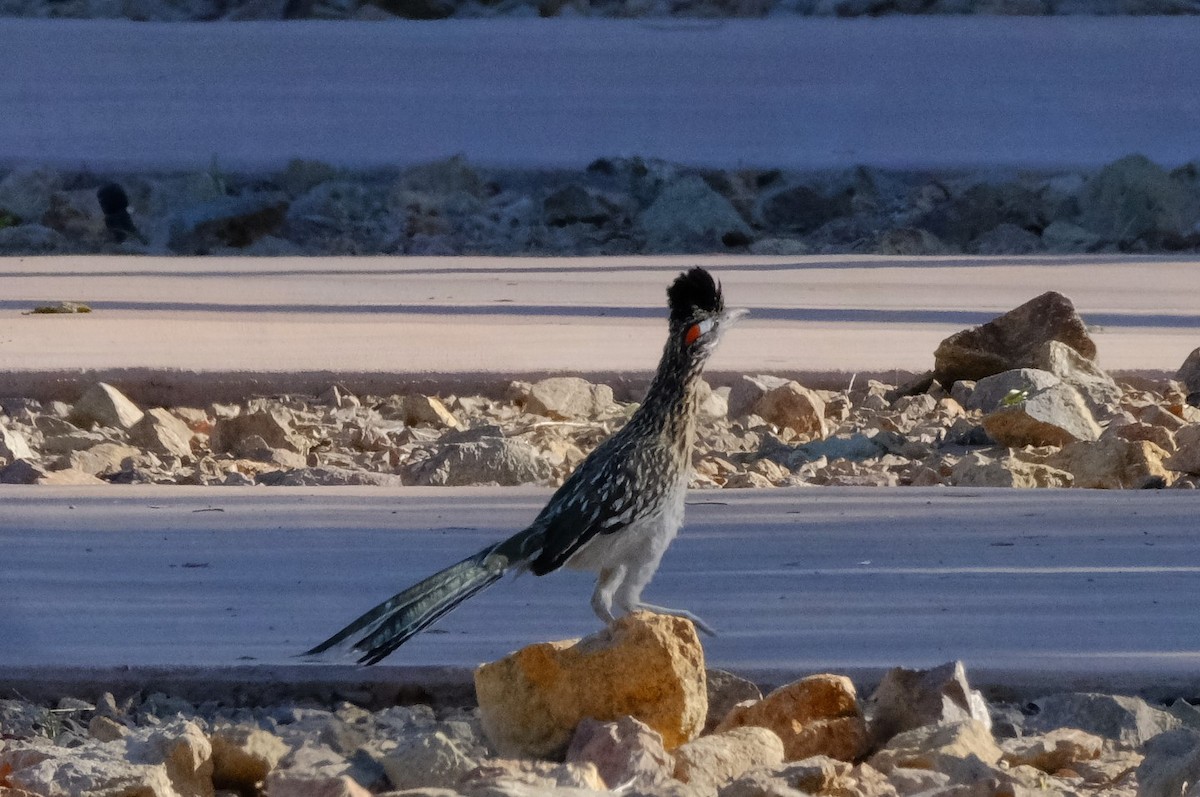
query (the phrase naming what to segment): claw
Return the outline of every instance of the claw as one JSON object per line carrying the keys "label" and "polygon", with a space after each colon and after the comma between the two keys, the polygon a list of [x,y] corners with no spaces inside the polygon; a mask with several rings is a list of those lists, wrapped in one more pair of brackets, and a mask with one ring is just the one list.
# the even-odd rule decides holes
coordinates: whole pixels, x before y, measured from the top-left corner
{"label": "claw", "polygon": [[637,608],[659,614],[679,617],[689,620],[700,631],[706,635],[712,637],[717,636],[717,632],[708,624],[696,615],[689,611],[685,610],[679,610],[643,603],[639,603]]}

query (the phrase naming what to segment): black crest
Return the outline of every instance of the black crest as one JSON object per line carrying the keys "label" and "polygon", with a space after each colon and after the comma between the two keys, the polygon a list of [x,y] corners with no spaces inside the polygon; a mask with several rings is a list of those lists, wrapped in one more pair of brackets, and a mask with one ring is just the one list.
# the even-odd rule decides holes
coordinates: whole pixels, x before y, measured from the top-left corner
{"label": "black crest", "polygon": [[723,312],[724,305],[721,287],[704,268],[695,267],[681,274],[667,290],[668,298],[672,321],[682,322],[694,317],[697,313],[712,314]]}

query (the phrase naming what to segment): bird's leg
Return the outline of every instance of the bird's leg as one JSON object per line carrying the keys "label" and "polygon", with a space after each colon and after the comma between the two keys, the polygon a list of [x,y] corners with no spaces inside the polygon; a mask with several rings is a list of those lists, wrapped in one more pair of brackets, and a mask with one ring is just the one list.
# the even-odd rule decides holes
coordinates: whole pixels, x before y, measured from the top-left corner
{"label": "bird's leg", "polygon": [[612,612],[612,607],[615,591],[624,578],[626,568],[623,564],[615,567],[600,570],[591,600],[591,605],[597,617],[607,625],[611,624],[615,618]]}
{"label": "bird's leg", "polygon": [[713,628],[700,618],[691,612],[686,610],[678,610],[650,604],[639,602],[635,608],[665,615],[680,617],[688,620],[692,622],[698,630],[709,636],[715,637],[717,634]]}

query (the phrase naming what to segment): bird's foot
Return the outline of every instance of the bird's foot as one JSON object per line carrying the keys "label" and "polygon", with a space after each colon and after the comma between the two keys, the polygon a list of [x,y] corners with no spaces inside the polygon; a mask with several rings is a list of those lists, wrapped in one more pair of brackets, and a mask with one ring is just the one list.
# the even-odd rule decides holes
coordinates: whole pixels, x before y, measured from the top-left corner
{"label": "bird's foot", "polygon": [[713,628],[700,618],[691,612],[686,610],[680,610],[644,603],[640,603],[634,608],[648,611],[659,614],[678,617],[691,621],[696,628],[708,636],[715,637],[717,634]]}

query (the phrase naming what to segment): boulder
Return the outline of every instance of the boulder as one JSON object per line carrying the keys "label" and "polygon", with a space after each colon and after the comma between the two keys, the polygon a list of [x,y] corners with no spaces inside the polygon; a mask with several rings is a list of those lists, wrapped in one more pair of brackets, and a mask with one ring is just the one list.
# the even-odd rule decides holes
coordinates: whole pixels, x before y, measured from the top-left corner
{"label": "boulder", "polygon": [[753,404],[752,412],[760,416],[765,420],[781,428],[790,428],[803,437],[809,439],[820,439],[825,437],[827,430],[825,419],[825,402],[817,393],[804,387],[795,381],[791,381],[768,390]]}
{"label": "boulder", "polygon": [[577,727],[566,754],[566,762],[570,764],[592,764],[609,789],[615,789],[629,785],[638,790],[651,790],[673,778],[675,760],[664,748],[661,735],[641,721],[627,715],[608,723],[586,717]]}
{"label": "boulder", "polygon": [[87,389],[71,409],[68,417],[71,422],[83,428],[100,425],[128,430],[143,418],[143,413],[137,406],[114,387],[105,383],[96,383]]}
{"label": "boulder", "polygon": [[1093,442],[1088,441],[1068,444],[1048,458],[1044,464],[1071,473],[1074,487],[1104,489],[1121,489],[1140,488],[1156,479],[1171,480],[1172,475],[1163,464],[1170,454],[1154,443],[1142,440],[1132,441],[1112,437]]}
{"label": "boulder", "polygon": [[775,767],[784,761],[784,745],[773,731],[758,725],[721,730],[682,745],[675,751],[674,778],[699,790],[719,789],[751,770]]}
{"label": "boulder", "polygon": [[885,774],[898,767],[933,770],[950,775],[956,781],[964,774],[978,771],[980,762],[988,768],[1000,762],[1003,753],[984,724],[972,719],[965,719],[957,722],[923,726],[898,734],[868,760],[871,765]]}
{"label": "boulder", "polygon": [[738,418],[750,414],[759,400],[769,391],[787,384],[789,380],[780,377],[769,375],[743,375],[733,382],[727,401],[727,413],[730,418]]}
{"label": "boulder", "polygon": [[888,671],[868,701],[871,735],[877,744],[882,744],[898,733],[925,726],[971,719],[979,722],[986,728],[991,729],[991,720],[986,702],[980,692],[971,689],[967,681],[964,665],[960,660],[926,670],[912,670],[898,667]]}
{"label": "boulder", "polygon": [[211,734],[214,788],[248,793],[253,792],[288,752],[289,748],[280,738],[269,732],[250,726],[239,725],[219,728]]}
{"label": "boulder", "polygon": [[1191,424],[1177,430],[1174,435],[1174,440],[1177,450],[1164,464],[1167,469],[1194,475],[1200,475],[1200,424]]}
{"label": "boulder", "polygon": [[33,459],[34,455],[23,435],[0,424],[0,458],[9,462],[19,459]]}
{"label": "boulder", "polygon": [[526,411],[556,419],[590,419],[611,410],[614,400],[612,388],[602,384],[593,384],[579,377],[551,377],[531,384],[523,397]]}
{"label": "boulder", "polygon": [[972,452],[954,464],[949,475],[950,484],[955,486],[978,487],[1034,488],[1055,487],[1071,487],[1073,480],[1070,473],[1042,464],[1026,462],[1011,456],[994,459],[979,452]]}
{"label": "boulder", "polygon": [[1186,393],[1190,394],[1200,392],[1200,348],[1196,348],[1187,357],[1174,378],[1182,383]]}
{"label": "boulder", "polygon": [[1023,400],[999,408],[983,416],[983,425],[990,437],[1002,445],[1017,448],[1028,446],[1062,446],[1072,442],[1097,440],[1102,432],[1078,391],[1066,384],[1058,384],[1031,393]]}
{"label": "boulder", "polygon": [[261,439],[267,448],[279,449],[303,455],[308,453],[308,441],[295,432],[290,414],[283,409],[264,410],[220,419],[215,423],[210,438],[210,446],[215,453],[238,453],[239,449],[245,449],[247,440],[256,437]]}
{"label": "boulder", "polygon": [[179,719],[157,727],[139,728],[124,738],[127,760],[137,763],[163,766],[172,785],[180,797],[214,797],[212,747],[210,740],[197,724],[191,721]]}
{"label": "boulder", "polygon": [[1031,766],[1051,774],[1065,768],[1070,768],[1079,762],[1093,760],[1099,757],[1104,747],[1104,740],[1098,736],[1073,728],[1059,728],[1042,735],[1003,740],[1000,745],[1004,753],[1004,760],[1013,766]]}
{"label": "boulder", "polygon": [[96,476],[105,476],[120,472],[128,459],[140,456],[143,452],[135,447],[120,443],[104,442],[87,449],[72,452],[66,456],[67,468]]}
{"label": "boulder", "polygon": [[964,408],[968,410],[977,410],[988,413],[1005,406],[1017,403],[1026,399],[1030,394],[1061,383],[1062,379],[1046,370],[1030,368],[1022,368],[1004,371],[978,380],[969,394],[964,396]]}
{"label": "boulder", "polygon": [[372,793],[348,775],[327,775],[287,771],[274,771],[268,776],[264,793],[276,797],[372,797]]}
{"label": "boulder", "polygon": [[739,704],[717,725],[716,733],[740,727],[753,726],[769,728],[782,740],[785,760],[794,761],[816,755],[824,755],[843,760],[854,760],[865,752],[869,743],[865,721],[859,707],[853,683],[844,676],[821,674],[804,678],[776,689],[759,701]]}
{"label": "boulder", "polygon": [[705,724],[704,732],[712,732],[737,704],[748,701],[756,702],[762,699],[762,694],[758,686],[751,681],[724,670],[710,668],[707,672],[706,683],[707,687],[708,713]]}
{"label": "boulder", "polygon": [[811,795],[857,795],[875,797],[891,797],[886,790],[878,792],[861,790],[850,776],[852,769],[851,764],[823,756],[814,756],[799,762],[786,763],[780,766],[750,770],[719,790],[719,797],[803,797]]}
{"label": "boulder", "polygon": [[422,788],[450,788],[456,785],[462,777],[476,768],[479,764],[465,752],[459,744],[439,730],[404,738],[399,746],[382,757],[379,761],[393,787],[399,790]]}
{"label": "boulder", "polygon": [[935,352],[934,376],[942,385],[951,385],[958,380],[976,380],[1008,370],[1033,366],[1035,354],[1047,340],[1057,340],[1072,348],[1086,359],[1093,360],[1097,354],[1095,345],[1069,299],[1056,292],[1048,292],[980,326],[961,331],[942,341]]}
{"label": "boulder", "polygon": [[1164,710],[1153,707],[1137,697],[1091,693],[1060,693],[1031,701],[1036,713],[1026,718],[1025,727],[1026,733],[1045,733],[1061,727],[1071,727],[1128,745],[1139,746],[1161,733],[1180,727],[1180,720]]}
{"label": "boulder", "polygon": [[1044,343],[1034,354],[1033,366],[1055,375],[1079,391],[1095,417],[1099,419],[1110,418],[1119,412],[1122,391],[1113,378],[1100,368],[1091,360],[1083,357],[1071,347],[1059,341],[1051,340]]}
{"label": "boulder", "polygon": [[689,175],[667,185],[653,202],[637,218],[636,227],[645,240],[649,252],[660,252],[721,250],[727,247],[748,244],[752,238],[752,230],[727,199],[715,191],[699,176]]}
{"label": "boulder", "polygon": [[389,400],[380,410],[384,418],[401,420],[409,426],[425,425],[445,429],[460,429],[461,425],[457,418],[438,398],[421,394],[410,394],[401,398]]}
{"label": "boulder", "polygon": [[488,437],[471,442],[443,444],[430,460],[420,463],[414,475],[415,482],[420,485],[461,486],[488,484],[507,486],[548,482],[552,472],[549,463],[533,445],[522,439]]}
{"label": "boulder", "polygon": [[193,433],[186,423],[165,409],[161,408],[153,408],[145,412],[141,420],[129,429],[129,435],[132,442],[157,454],[184,457],[192,457],[191,441]]}
{"label": "boulder", "polygon": [[90,745],[79,748],[44,747],[34,755],[26,755],[23,749],[6,749],[0,752],[0,773],[9,770],[2,780],[8,787],[43,797],[75,797],[79,795],[136,795],[140,797],[180,797],[162,764],[145,764],[126,761],[120,755],[122,748],[112,745]]}
{"label": "boulder", "polygon": [[1194,785],[1200,781],[1200,733],[1191,729],[1178,729],[1165,732],[1149,740],[1143,748],[1144,758],[1137,769],[1138,797],[1176,797],[1181,794],[1194,795]]}
{"label": "boulder", "polygon": [[703,726],[707,710],[703,651],[690,620],[635,611],[583,640],[535,644],[475,670],[475,683],[483,728],[496,749],[505,755],[548,756],[562,753],[584,717],[610,722],[626,715],[635,717],[659,733],[668,751],[694,738]]}

